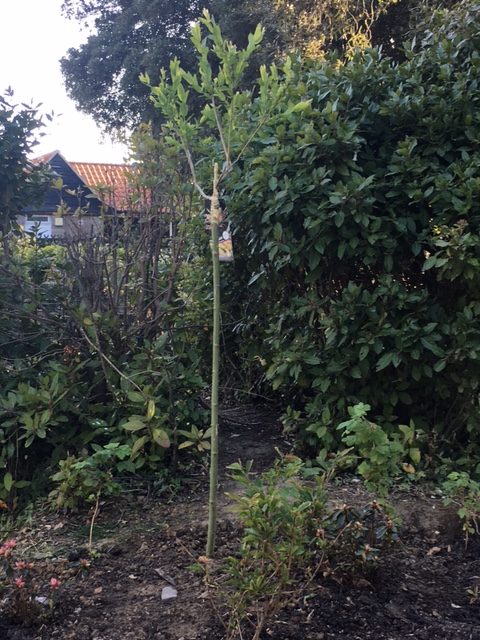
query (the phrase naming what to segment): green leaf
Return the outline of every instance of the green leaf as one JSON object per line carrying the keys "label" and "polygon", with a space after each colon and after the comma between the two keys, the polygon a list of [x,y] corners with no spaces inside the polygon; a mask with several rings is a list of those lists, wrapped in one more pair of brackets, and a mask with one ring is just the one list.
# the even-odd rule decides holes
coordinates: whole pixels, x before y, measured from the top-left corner
{"label": "green leaf", "polygon": [[3,482],[4,486],[7,492],[10,492],[13,486],[14,482],[12,474],[8,472],[4,475]]}
{"label": "green leaf", "polygon": [[134,432],[142,429],[145,428],[145,423],[141,417],[135,417],[131,416],[128,420],[123,426],[124,430]]}
{"label": "green leaf", "polygon": [[426,259],[423,266],[423,270],[426,271],[434,267],[436,264],[437,259],[436,256],[430,256],[430,257]]}
{"label": "green leaf", "polygon": [[156,444],[163,448],[168,448],[170,445],[170,439],[166,431],[159,428],[153,429],[153,439]]}
{"label": "green leaf", "polygon": [[369,347],[368,345],[364,345],[360,348],[359,355],[359,361],[361,361],[365,359],[369,352]]}
{"label": "green leaf", "polygon": [[311,105],[311,99],[304,101],[302,101],[291,107],[287,110],[287,113],[295,113],[307,110]]}
{"label": "green leaf", "polygon": [[345,216],[343,212],[341,211],[339,212],[337,212],[334,217],[334,222],[337,228],[341,227],[344,221]]}
{"label": "green leaf", "polygon": [[436,344],[428,339],[422,336],[421,341],[421,342],[424,347],[430,351],[435,355],[440,356],[440,357],[444,355],[444,353],[442,349]]}
{"label": "green leaf", "polygon": [[139,453],[146,443],[149,437],[145,435],[137,439],[134,443],[132,447],[131,454],[131,458],[134,459]]}
{"label": "green leaf", "polygon": [[398,368],[402,360],[401,357],[398,353],[393,353],[392,356],[392,363],[396,369],[397,368]]}
{"label": "green leaf", "polygon": [[154,417],[156,409],[154,399],[153,401],[152,399],[148,401],[146,419],[147,417],[147,421],[149,421]]}
{"label": "green leaf", "polygon": [[419,464],[421,457],[421,453],[419,448],[410,448],[409,453],[411,459],[414,464]]}
{"label": "green leaf", "polygon": [[18,489],[22,489],[31,486],[31,481],[23,480],[19,480],[21,481],[15,481],[15,488]]}
{"label": "green leaf", "polygon": [[378,360],[376,368],[376,371],[380,371],[384,369],[391,364],[393,355],[391,352],[385,354]]}
{"label": "green leaf", "polygon": [[144,398],[142,394],[136,391],[131,391],[127,393],[127,395],[128,399],[132,402],[137,403],[141,403],[143,404],[145,399]]}
{"label": "green leaf", "polygon": [[436,362],[433,366],[434,371],[438,373],[445,369],[446,365],[446,360],[443,359]]}

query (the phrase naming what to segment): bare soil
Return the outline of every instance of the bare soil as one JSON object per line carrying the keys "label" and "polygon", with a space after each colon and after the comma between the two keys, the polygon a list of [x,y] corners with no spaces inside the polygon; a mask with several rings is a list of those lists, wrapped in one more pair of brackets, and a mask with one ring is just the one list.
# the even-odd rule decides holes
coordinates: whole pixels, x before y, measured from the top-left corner
{"label": "bare soil", "polygon": [[[40,511],[34,515],[32,523],[17,532],[17,538],[25,556],[43,565],[45,576],[58,576],[62,581],[57,606],[49,621],[26,628],[4,613],[0,619],[0,640],[222,640],[225,635],[220,619],[213,609],[202,579],[191,567],[204,552],[206,533],[206,479],[204,473],[190,477],[190,483],[172,502],[136,493],[102,505],[94,532],[95,545],[98,555],[87,569],[82,568],[82,559],[87,557],[89,515],[64,516]],[[443,506],[437,497],[413,493],[399,493],[391,498],[403,520],[400,544],[383,558],[373,574],[353,585],[327,583],[321,592],[296,604],[284,612],[265,630],[264,637],[279,640],[434,640],[480,640],[480,596],[474,603],[466,590],[480,589],[480,543],[473,539],[466,549],[454,513]],[[230,420],[223,428],[221,468],[238,459],[254,459],[257,471],[268,467],[273,460],[275,447],[288,448],[278,425],[267,410],[244,413],[238,423]],[[218,559],[234,553],[240,533],[228,498],[222,493],[234,489],[224,471],[222,475],[220,520],[217,541]],[[356,478],[332,490],[332,500],[357,503],[369,498]],[[161,601],[162,588],[173,585],[179,595],[170,601]]]}

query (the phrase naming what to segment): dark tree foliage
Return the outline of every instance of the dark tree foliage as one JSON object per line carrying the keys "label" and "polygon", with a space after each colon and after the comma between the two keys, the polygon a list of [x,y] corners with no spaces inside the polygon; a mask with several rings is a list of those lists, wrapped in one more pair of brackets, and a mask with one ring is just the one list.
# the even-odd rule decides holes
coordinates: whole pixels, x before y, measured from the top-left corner
{"label": "dark tree foliage", "polygon": [[[94,28],[94,32],[79,48],[71,48],[61,62],[67,90],[81,110],[92,115],[99,124],[110,130],[135,125],[142,121],[158,121],[159,115],[152,110],[146,87],[139,82],[139,73],[146,73],[154,80],[161,68],[167,68],[171,59],[176,55],[185,69],[193,68],[194,56],[190,40],[190,25],[206,7],[212,12],[226,37],[242,48],[246,43],[248,35],[259,22],[265,27],[265,36],[261,51],[253,58],[251,72],[247,76],[247,82],[254,79],[259,65],[280,58],[286,51],[299,50],[309,57],[319,56],[326,50],[337,49],[343,54],[354,46],[381,45],[385,52],[399,59],[403,54],[400,45],[410,27],[412,15],[418,15],[421,0],[385,0],[370,2],[363,0],[297,0],[291,3],[283,0],[135,0],[64,0],[63,8],[66,15]],[[438,5],[441,0],[432,0],[426,6]]]}
{"label": "dark tree foliage", "polygon": [[36,143],[35,134],[42,125],[42,121],[37,108],[26,105],[17,106],[12,103],[13,91],[7,90],[4,96],[0,96],[0,232],[3,238],[7,235],[16,216],[26,206],[41,198],[48,183],[49,175],[45,167],[33,164],[27,159]]}
{"label": "dark tree foliage", "polygon": [[105,0],[65,0],[63,8],[66,15],[94,27],[95,32],[79,49],[71,48],[60,62],[68,92],[81,110],[92,115],[97,122],[109,130],[137,124],[141,120],[146,121],[154,117],[148,98],[148,91],[138,80],[140,72],[148,73],[152,78],[157,77],[160,69],[167,66],[173,57],[178,57],[184,66],[189,67],[194,57],[190,41],[190,25],[198,16],[206,3],[198,0]]}
{"label": "dark tree foliage", "polygon": [[462,6],[462,1],[454,0],[399,0],[389,5],[388,10],[381,13],[372,25],[371,32],[372,46],[381,47],[383,53],[399,62],[405,60],[405,53],[403,44],[407,39],[411,39],[421,34],[424,28],[437,14],[437,10],[446,10]]}

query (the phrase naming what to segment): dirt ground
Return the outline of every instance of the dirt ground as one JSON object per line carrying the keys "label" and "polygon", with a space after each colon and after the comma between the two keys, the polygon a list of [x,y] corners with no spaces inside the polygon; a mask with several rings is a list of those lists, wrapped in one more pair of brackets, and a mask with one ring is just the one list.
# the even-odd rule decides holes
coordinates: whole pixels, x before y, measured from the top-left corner
{"label": "dirt ground", "polygon": [[[0,640],[223,640],[224,628],[212,607],[201,577],[191,567],[204,552],[206,533],[206,503],[205,478],[201,473],[171,501],[134,493],[101,506],[94,534],[97,556],[88,568],[82,567],[82,559],[87,557],[88,515],[66,516],[39,511],[16,535],[25,557],[42,564],[47,576],[57,576],[63,581],[58,596],[59,604],[49,622],[29,627],[21,626],[4,614],[0,619]],[[466,549],[454,514],[435,496],[399,493],[391,497],[402,518],[401,541],[380,563],[373,575],[354,586],[331,582],[318,594],[284,611],[265,631],[264,637],[280,640],[428,640],[480,640],[480,544],[473,539]],[[265,469],[273,460],[275,447],[288,448],[271,414],[257,411],[242,416],[243,427],[229,421],[223,428],[221,467],[238,459],[254,459],[257,470]],[[220,490],[222,496],[217,544],[218,558],[234,553],[240,532],[224,492],[232,490],[232,485],[223,472]],[[357,479],[353,478],[332,490],[332,499],[357,503],[367,497]],[[177,598],[162,602],[162,589],[172,585],[177,591]],[[479,588],[479,598],[473,602],[467,591]]]}

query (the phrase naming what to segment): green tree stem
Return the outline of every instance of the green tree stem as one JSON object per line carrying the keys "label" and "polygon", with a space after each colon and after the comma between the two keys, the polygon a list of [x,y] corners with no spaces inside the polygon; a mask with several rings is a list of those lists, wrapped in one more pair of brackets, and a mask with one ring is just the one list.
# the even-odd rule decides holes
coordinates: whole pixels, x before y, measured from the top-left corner
{"label": "green tree stem", "polygon": [[218,185],[219,177],[218,164],[214,163],[214,170],[210,217],[211,233],[211,245],[213,280],[213,322],[212,345],[212,371],[211,394],[211,446],[208,529],[206,555],[210,558],[213,554],[215,545],[217,500],[218,468],[218,411],[219,377],[220,327],[220,275],[218,241],[219,237],[218,228],[218,223],[221,214],[218,195]]}

